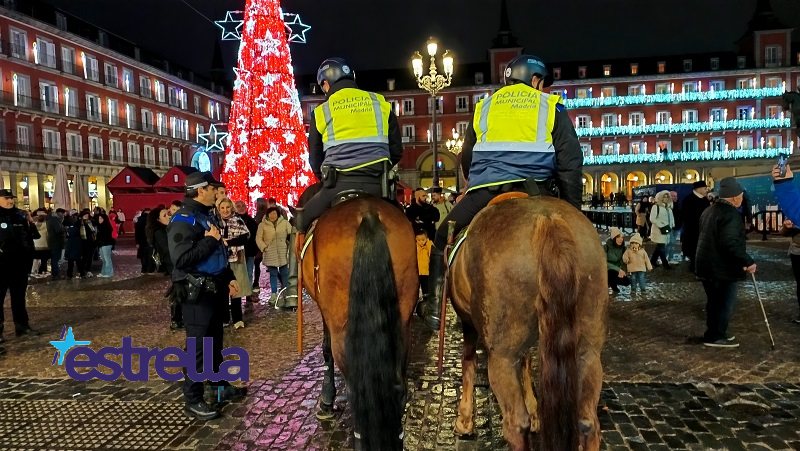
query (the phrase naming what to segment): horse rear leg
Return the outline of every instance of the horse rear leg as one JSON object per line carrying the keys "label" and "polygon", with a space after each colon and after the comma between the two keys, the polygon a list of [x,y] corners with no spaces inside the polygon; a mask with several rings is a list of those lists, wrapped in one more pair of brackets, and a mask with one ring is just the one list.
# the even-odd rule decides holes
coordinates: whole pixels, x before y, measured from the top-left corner
{"label": "horse rear leg", "polygon": [[458,411],[458,417],[455,424],[455,433],[459,435],[467,435],[472,433],[474,428],[473,411],[474,380],[476,368],[476,350],[478,338],[477,332],[473,326],[462,321],[462,325],[464,340],[464,346],[462,358],[462,391],[460,403]]}
{"label": "horse rear leg", "polygon": [[327,420],[334,417],[334,412],[333,407],[336,395],[336,391],[334,375],[334,361],[331,346],[331,336],[327,324],[323,321],[324,333],[322,349],[324,362],[324,376],[321,394],[319,400],[320,408],[316,415],[319,420]]}
{"label": "horse rear leg", "polygon": [[520,365],[518,358],[495,353],[489,355],[488,364],[488,374],[491,387],[500,405],[503,418],[503,435],[512,451],[528,451],[530,447],[529,439],[530,419],[525,403],[521,384]]}
{"label": "horse rear leg", "polygon": [[[602,367],[600,357],[600,349],[582,350],[581,384],[581,391],[579,399],[579,428],[581,449],[585,451],[596,451],[600,449],[601,434],[597,410],[602,384]],[[591,346],[586,343],[582,346]]]}
{"label": "horse rear leg", "polygon": [[527,411],[530,417],[530,430],[533,432],[538,432],[539,428],[538,409],[538,404],[533,389],[533,385],[531,376],[533,369],[533,357],[529,351],[523,359],[522,378],[522,387],[524,394],[525,402]]}

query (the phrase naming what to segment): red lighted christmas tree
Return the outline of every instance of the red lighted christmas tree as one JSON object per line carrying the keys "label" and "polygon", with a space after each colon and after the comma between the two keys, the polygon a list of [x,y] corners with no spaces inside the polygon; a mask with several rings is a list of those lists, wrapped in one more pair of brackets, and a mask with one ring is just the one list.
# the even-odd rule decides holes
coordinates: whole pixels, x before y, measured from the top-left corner
{"label": "red lighted christmas tree", "polygon": [[280,205],[295,205],[299,196],[306,187],[316,180],[308,163],[308,147],[286,33],[279,0],[247,0],[242,31],[238,65],[229,128],[229,139],[222,176],[230,198],[247,202],[252,212],[257,198],[274,197]]}

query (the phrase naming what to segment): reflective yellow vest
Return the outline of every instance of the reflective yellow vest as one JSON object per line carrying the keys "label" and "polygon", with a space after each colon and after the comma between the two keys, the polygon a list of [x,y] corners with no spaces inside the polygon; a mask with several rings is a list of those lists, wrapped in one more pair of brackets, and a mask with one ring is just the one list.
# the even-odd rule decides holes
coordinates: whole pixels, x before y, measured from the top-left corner
{"label": "reflective yellow vest", "polygon": [[322,104],[316,107],[314,111],[316,127],[322,137],[324,156],[323,164],[332,166],[344,172],[361,168],[382,161],[389,161],[390,157],[388,133],[391,104],[386,101],[382,95],[354,88],[344,88],[334,93]]}
{"label": "reflective yellow vest", "polygon": [[552,135],[557,110],[561,100],[560,96],[547,94],[524,84],[519,83],[504,87],[479,102],[474,113],[473,124],[477,139],[469,172],[469,190],[521,181],[531,177],[542,180],[552,177],[555,172],[555,152]]}

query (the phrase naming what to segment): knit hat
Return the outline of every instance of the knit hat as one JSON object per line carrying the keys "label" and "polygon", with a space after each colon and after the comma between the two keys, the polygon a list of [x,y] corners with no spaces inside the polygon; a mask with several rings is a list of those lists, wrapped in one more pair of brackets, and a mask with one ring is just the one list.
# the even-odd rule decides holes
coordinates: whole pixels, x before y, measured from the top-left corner
{"label": "knit hat", "polygon": [[719,184],[719,188],[718,192],[720,198],[733,198],[744,192],[743,188],[738,182],[735,177],[726,177],[721,180]]}
{"label": "knit hat", "polygon": [[621,232],[619,229],[615,227],[611,227],[610,230],[610,238],[613,239],[618,236],[623,234]]}
{"label": "knit hat", "polygon": [[630,242],[631,243],[636,243],[640,245],[643,243],[643,240],[640,234],[638,233],[636,233],[631,237]]}

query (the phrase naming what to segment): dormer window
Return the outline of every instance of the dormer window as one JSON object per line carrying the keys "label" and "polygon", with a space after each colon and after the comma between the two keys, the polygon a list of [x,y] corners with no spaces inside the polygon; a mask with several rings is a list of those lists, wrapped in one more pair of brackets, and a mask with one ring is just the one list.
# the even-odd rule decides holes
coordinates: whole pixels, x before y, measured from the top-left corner
{"label": "dormer window", "polygon": [[579,78],[586,78],[586,67],[584,66],[580,66],[578,69],[578,74]]}
{"label": "dormer window", "polygon": [[665,73],[666,69],[666,62],[662,61],[659,61],[657,65],[659,75]]}
{"label": "dormer window", "polygon": [[687,60],[683,60],[683,68],[685,72],[688,72],[692,70],[692,60],[688,59]]}
{"label": "dormer window", "polygon": [[477,85],[482,85],[484,82],[484,74],[481,72],[476,72],[474,78],[476,86]]}
{"label": "dormer window", "polygon": [[744,56],[738,56],[737,59],[737,68],[742,69],[746,67],[746,57]]}
{"label": "dormer window", "polygon": [[719,58],[711,58],[710,62],[710,66],[711,70],[718,70],[719,68]]}
{"label": "dormer window", "polygon": [[630,68],[630,74],[633,75],[638,75],[638,64],[636,63],[631,63]]}
{"label": "dormer window", "polygon": [[554,68],[553,71],[553,77],[555,80],[559,80],[561,77],[561,68]]}
{"label": "dormer window", "polygon": [[390,91],[394,91],[395,89],[395,79],[388,79],[387,82],[387,90]]}
{"label": "dormer window", "polygon": [[611,75],[611,65],[604,65],[603,68],[603,74],[606,78],[607,77]]}

